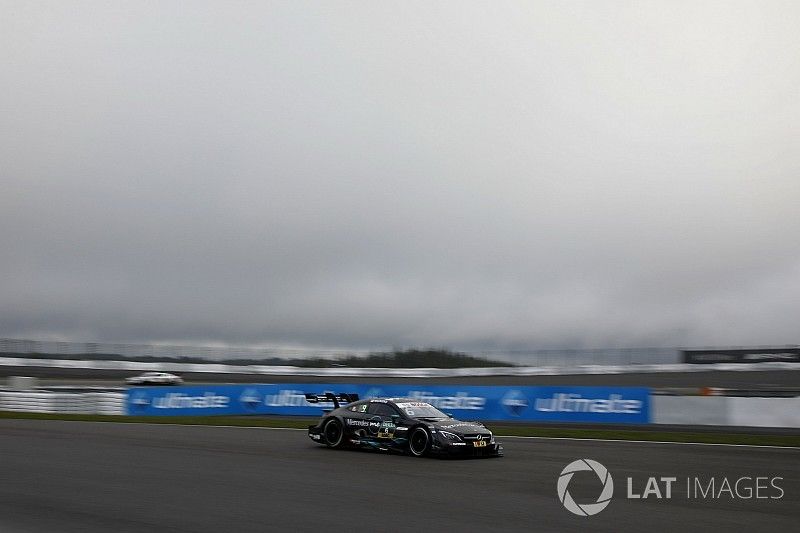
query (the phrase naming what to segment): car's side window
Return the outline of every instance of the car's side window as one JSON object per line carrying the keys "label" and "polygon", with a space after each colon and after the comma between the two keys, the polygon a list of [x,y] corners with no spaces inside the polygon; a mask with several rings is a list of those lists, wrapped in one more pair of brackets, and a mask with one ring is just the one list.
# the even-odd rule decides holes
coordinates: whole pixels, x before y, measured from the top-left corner
{"label": "car's side window", "polygon": [[349,407],[348,410],[355,412],[362,413],[366,412],[367,410],[368,405],[365,403],[361,404],[357,404]]}
{"label": "car's side window", "polygon": [[398,414],[396,410],[388,404],[384,403],[374,402],[376,403],[370,403],[367,412],[370,414],[374,414],[380,416],[387,416],[387,417]]}

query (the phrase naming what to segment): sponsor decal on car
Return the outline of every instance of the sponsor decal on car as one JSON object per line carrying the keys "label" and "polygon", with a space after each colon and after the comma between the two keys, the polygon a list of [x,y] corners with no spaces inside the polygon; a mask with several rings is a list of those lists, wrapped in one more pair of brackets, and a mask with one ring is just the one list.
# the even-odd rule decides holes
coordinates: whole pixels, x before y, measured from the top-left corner
{"label": "sponsor decal on car", "polygon": [[462,427],[474,428],[478,428],[482,427],[472,423],[458,423],[454,424],[444,425],[439,426],[443,429],[450,429]]}
{"label": "sponsor decal on car", "polygon": [[377,433],[377,438],[393,438],[396,428],[396,427],[393,423],[389,422],[383,422],[379,427]]}
{"label": "sponsor decal on car", "polygon": [[438,409],[478,410],[483,410],[486,403],[486,398],[478,396],[472,396],[465,392],[458,392],[453,396],[435,396],[432,392],[424,391],[410,391],[408,395],[411,399],[419,400],[421,402],[418,406],[423,406],[430,405]]}
{"label": "sponsor decal on car", "polygon": [[356,419],[350,418],[346,418],[345,421],[347,425],[352,426],[365,427],[369,427],[371,424],[371,422],[366,420]]}

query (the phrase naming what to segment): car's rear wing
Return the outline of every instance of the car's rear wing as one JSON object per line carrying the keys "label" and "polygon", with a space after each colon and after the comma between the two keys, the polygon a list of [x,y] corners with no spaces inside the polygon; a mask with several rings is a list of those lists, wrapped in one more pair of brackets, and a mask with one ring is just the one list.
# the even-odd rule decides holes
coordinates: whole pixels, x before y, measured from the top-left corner
{"label": "car's rear wing", "polygon": [[352,393],[340,393],[336,394],[329,392],[327,392],[323,394],[306,393],[305,396],[307,402],[312,403],[323,403],[332,402],[335,408],[340,408],[340,402],[347,404],[360,400],[358,394]]}

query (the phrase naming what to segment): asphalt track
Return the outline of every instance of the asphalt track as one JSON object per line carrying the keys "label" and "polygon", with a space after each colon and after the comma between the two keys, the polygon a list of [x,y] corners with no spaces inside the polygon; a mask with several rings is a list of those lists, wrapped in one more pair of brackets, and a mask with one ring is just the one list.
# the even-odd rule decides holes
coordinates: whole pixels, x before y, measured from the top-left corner
{"label": "asphalt track", "polygon": [[[796,531],[800,520],[800,449],[505,438],[506,458],[475,460],[422,459],[371,452],[329,450],[311,443],[302,431],[18,420],[0,420],[0,531],[12,533],[68,532],[203,532],[326,531],[645,531]],[[782,499],[688,499],[685,481],[676,483],[671,499],[626,499],[626,476],[634,478],[634,492],[640,492],[649,476],[697,477],[735,480],[742,476],[781,476]],[[564,510],[556,496],[556,481],[564,466],[579,458],[592,458],[607,466],[615,481],[614,498],[606,509],[593,517],[578,517]],[[578,473],[569,488],[576,500],[591,501],[599,494],[599,481],[587,473]]]}
{"label": "asphalt track", "polygon": [[[286,376],[251,374],[229,374],[183,373],[182,377],[189,383],[358,383],[395,384],[417,383],[479,385],[509,385],[514,386],[537,385],[633,386],[668,388],[716,387],[745,389],[774,388],[800,388],[800,371],[773,370],[769,371],[713,371],[649,373],[555,375],[527,376],[478,376],[423,378],[304,376]],[[39,377],[43,385],[124,386],[124,378],[141,373],[134,371],[125,372],[76,369],[61,369],[30,367],[0,367],[0,377],[23,375]]]}

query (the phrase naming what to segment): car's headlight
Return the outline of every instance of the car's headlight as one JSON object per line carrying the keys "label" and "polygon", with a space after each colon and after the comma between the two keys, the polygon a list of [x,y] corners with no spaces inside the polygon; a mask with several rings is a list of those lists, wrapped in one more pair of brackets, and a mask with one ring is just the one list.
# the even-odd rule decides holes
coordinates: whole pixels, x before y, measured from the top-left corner
{"label": "car's headlight", "polygon": [[448,440],[455,441],[460,441],[461,439],[459,436],[451,432],[445,431],[443,430],[439,430],[440,435],[446,439]]}

